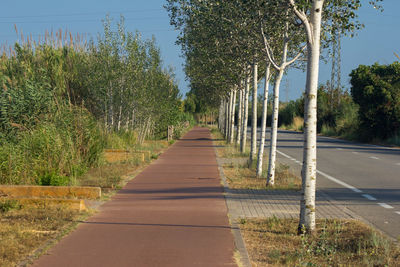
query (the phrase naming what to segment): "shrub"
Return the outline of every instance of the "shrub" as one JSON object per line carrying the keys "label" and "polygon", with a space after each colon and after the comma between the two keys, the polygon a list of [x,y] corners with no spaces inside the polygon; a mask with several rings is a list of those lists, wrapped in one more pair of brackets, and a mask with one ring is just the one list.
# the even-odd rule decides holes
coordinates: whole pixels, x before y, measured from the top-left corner
{"label": "shrub", "polygon": [[360,121],[360,137],[364,140],[370,141],[375,138],[383,140],[391,137],[397,133],[400,129],[400,63],[394,63],[390,65],[381,65],[375,64],[371,66],[360,65],[357,69],[353,70],[350,75],[352,88],[351,93],[354,100],[360,106],[358,114]]}

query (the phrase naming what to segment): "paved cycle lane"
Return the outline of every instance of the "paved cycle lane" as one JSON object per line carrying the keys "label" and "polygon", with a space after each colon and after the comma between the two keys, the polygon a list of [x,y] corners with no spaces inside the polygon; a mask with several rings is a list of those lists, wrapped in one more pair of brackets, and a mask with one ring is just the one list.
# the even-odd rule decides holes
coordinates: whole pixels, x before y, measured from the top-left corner
{"label": "paved cycle lane", "polygon": [[221,185],[216,158],[209,130],[205,128],[195,127],[172,146],[155,161],[131,181],[108,202],[101,206],[100,212],[79,225],[77,229],[64,238],[56,245],[34,262],[33,266],[176,266],[236,266],[234,258],[235,245],[228,218],[223,189]]}

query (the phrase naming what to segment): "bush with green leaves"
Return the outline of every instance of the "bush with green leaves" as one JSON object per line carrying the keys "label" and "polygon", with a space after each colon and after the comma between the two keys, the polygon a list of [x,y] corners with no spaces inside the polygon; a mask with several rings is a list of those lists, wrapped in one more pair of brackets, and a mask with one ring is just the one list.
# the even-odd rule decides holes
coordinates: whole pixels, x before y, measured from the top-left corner
{"label": "bush with green leaves", "polygon": [[0,184],[11,184],[73,185],[77,177],[83,174],[90,167],[98,164],[104,147],[114,148],[129,148],[141,143],[147,138],[161,138],[166,136],[168,126],[173,125],[179,127],[186,118],[172,69],[163,67],[160,51],[154,39],[142,40],[140,33],[127,32],[124,26],[124,20],[122,16],[115,31],[109,17],[104,20],[104,34],[99,34],[96,42],[92,40],[86,44],[76,39],[63,40],[63,36],[69,36],[59,31],[54,39],[47,34],[46,40],[39,43],[32,41],[15,45],[11,53],[2,53],[0,60]]}
{"label": "bush with green leaves", "polygon": [[352,88],[351,93],[354,100],[360,107],[358,112],[360,123],[360,137],[364,140],[380,139],[383,140],[394,136],[399,133],[400,129],[400,63],[397,62],[390,65],[383,65],[375,64],[371,66],[360,65],[357,69],[353,70],[350,75]]}

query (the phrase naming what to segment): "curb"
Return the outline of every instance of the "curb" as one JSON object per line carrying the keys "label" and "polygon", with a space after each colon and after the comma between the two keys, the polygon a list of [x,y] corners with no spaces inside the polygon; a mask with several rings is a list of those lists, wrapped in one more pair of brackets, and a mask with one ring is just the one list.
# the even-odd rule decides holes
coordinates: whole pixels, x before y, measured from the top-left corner
{"label": "curb", "polygon": [[47,197],[54,198],[69,198],[92,199],[97,199],[101,197],[101,188],[97,187],[61,186],[38,186],[16,185],[0,185],[0,195],[9,197],[24,198],[38,198]]}
{"label": "curb", "polygon": [[19,202],[20,204],[25,205],[33,205],[40,206],[53,205],[57,205],[67,207],[71,209],[80,211],[84,211],[87,209],[84,200],[80,199],[58,199],[30,198],[10,198],[11,200],[15,200]]}

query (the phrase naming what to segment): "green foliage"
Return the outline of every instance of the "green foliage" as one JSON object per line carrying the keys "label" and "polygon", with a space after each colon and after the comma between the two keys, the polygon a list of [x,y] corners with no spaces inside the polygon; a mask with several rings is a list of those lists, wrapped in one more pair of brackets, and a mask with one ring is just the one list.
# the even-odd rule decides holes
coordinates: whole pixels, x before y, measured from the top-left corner
{"label": "green foliage", "polygon": [[65,186],[69,185],[69,179],[68,177],[59,175],[55,173],[45,173],[45,174],[39,177],[38,185],[47,186]]}
{"label": "green foliage", "polygon": [[303,116],[304,111],[304,103],[302,98],[300,98],[300,99],[286,103],[280,105],[279,118],[279,125],[290,125],[293,123],[293,119],[297,116]]}
{"label": "green foliage", "polygon": [[118,132],[116,131],[108,133],[104,131],[102,133],[104,141],[104,145],[106,148],[113,149],[128,149],[134,146],[137,142],[138,136],[137,138],[137,133],[134,131],[122,131]]}
{"label": "green foliage", "polygon": [[[74,184],[74,178],[84,173],[87,168],[97,163],[103,149],[103,145],[98,126],[91,116],[87,111],[75,108],[71,110],[67,109],[61,114],[54,115],[38,125],[34,129],[18,133],[17,142],[8,141],[0,146],[0,157],[1,161],[0,170],[0,184],[44,184],[48,185],[63,184]],[[68,183],[65,178],[59,177],[69,177]]]}
{"label": "green foliage", "polygon": [[4,213],[10,211],[10,210],[19,209],[21,208],[21,206],[17,200],[7,199],[0,199],[0,212]]}
{"label": "green foliage", "polygon": [[176,83],[171,69],[163,69],[160,52],[154,40],[142,40],[139,33],[126,32],[122,16],[116,31],[112,29],[111,21],[108,17],[104,22],[104,35],[99,35],[97,42],[91,41],[87,46],[76,40],[62,40],[64,35],[61,31],[56,35],[58,39],[50,38],[42,43],[29,42],[15,45],[14,50],[9,54],[3,54],[0,59],[0,184],[11,184],[74,185],[77,177],[85,173],[87,169],[98,164],[100,156],[105,146],[112,148],[124,148],[131,147],[149,137],[166,137],[168,125],[182,125],[182,121],[193,120],[185,114]]}
{"label": "green foliage", "polygon": [[367,66],[361,65],[350,73],[352,87],[351,92],[354,100],[360,107],[358,115],[360,120],[360,134],[362,139],[368,141],[377,138],[383,140],[398,134],[400,127],[400,63],[394,63],[390,65],[383,65],[375,64],[371,66]]}

